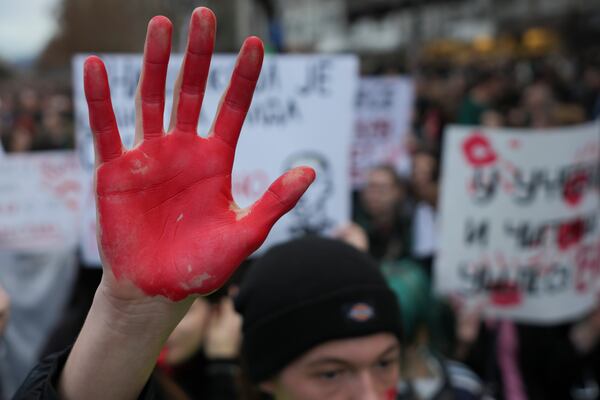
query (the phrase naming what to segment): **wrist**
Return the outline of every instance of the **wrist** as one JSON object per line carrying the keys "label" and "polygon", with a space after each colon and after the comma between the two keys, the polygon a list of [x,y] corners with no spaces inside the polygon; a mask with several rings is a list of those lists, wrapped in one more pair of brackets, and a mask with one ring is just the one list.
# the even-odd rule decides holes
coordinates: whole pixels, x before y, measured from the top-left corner
{"label": "wrist", "polygon": [[[166,339],[190,306],[193,297],[177,303],[161,297],[137,296],[135,291],[123,290],[128,283],[121,283],[117,286],[112,285],[106,277],[106,272],[97,290],[91,307],[83,327],[75,343],[59,379],[59,392],[62,398],[69,400],[74,399],[137,398],[152,372],[159,353]],[[95,376],[95,385],[89,385],[90,376]]]}
{"label": "wrist", "polygon": [[115,285],[114,278],[105,272],[94,298],[94,305],[102,316],[107,329],[112,330],[116,334],[134,335],[143,334],[158,334],[162,333],[169,334],[183,317],[193,302],[193,297],[177,302],[161,296],[148,297],[130,282],[120,282]]}

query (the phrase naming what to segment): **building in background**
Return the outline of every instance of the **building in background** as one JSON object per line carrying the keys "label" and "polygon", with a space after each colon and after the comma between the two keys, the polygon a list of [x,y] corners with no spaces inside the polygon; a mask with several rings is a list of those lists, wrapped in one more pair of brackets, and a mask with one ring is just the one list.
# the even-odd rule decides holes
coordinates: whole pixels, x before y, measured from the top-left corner
{"label": "building in background", "polygon": [[329,0],[128,0],[63,0],[57,11],[60,29],[39,57],[37,64],[41,71],[67,71],[73,54],[85,52],[142,52],[147,21],[155,14],[167,15],[174,23],[174,51],[183,51],[188,19],[192,8],[202,5],[212,8],[218,16],[219,23],[216,41],[217,52],[236,52],[245,37],[258,34],[265,42],[269,52],[352,52],[360,55],[364,71],[369,73],[410,68],[410,62],[424,54],[442,57],[455,56],[466,48],[485,53],[491,51],[514,51],[515,47],[526,46],[529,50],[546,51],[561,43],[566,47],[597,46],[600,41],[600,0]]}

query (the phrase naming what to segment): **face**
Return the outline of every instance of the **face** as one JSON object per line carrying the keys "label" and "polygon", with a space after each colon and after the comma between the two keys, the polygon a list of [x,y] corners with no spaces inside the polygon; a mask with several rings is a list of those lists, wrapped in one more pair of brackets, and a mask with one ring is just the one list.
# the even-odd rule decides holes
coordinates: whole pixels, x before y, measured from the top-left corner
{"label": "face", "polygon": [[396,205],[401,199],[401,190],[390,172],[382,169],[375,169],[370,172],[368,176],[366,185],[362,193],[363,207],[368,214],[375,217],[380,216],[386,216],[393,211]]}
{"label": "face", "polygon": [[176,365],[185,361],[195,354],[202,344],[210,314],[210,304],[204,298],[197,298],[185,316],[170,335],[165,345],[166,353],[165,361],[170,365]]}
{"label": "face", "polygon": [[320,399],[339,400],[378,400],[393,399],[395,386],[399,379],[399,344],[395,336],[389,333],[381,333],[363,337],[338,340],[327,342],[314,348],[288,366],[274,379],[261,385],[261,388],[274,396],[276,400],[316,400]]}
{"label": "face", "polygon": [[502,127],[504,124],[504,119],[502,115],[498,112],[494,110],[487,110],[482,114],[481,119],[481,125],[488,127]]}
{"label": "face", "polygon": [[413,158],[413,181],[417,186],[426,185],[432,182],[434,178],[434,172],[436,164],[436,160],[428,154],[418,153]]}
{"label": "face", "polygon": [[435,170],[437,163],[435,158],[428,154],[420,153],[413,155],[412,183],[417,197],[418,199],[434,204],[437,202],[437,184],[434,178]]}

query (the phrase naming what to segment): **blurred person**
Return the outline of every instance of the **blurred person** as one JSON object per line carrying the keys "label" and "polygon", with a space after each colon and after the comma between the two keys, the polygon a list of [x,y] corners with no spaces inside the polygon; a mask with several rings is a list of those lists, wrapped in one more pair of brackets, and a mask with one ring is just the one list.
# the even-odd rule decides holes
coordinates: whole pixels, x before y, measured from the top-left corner
{"label": "blurred person", "polygon": [[169,336],[158,359],[157,369],[154,374],[164,393],[170,397],[177,393],[180,398],[199,399],[234,400],[239,398],[236,388],[236,378],[238,374],[238,360],[241,337],[241,317],[234,311],[233,300],[228,296],[223,296],[214,304],[206,298],[197,298],[184,317]]}
{"label": "blurred person", "polygon": [[25,116],[32,119],[36,123],[40,122],[41,117],[40,100],[38,92],[32,88],[27,87],[20,90],[18,94],[18,110],[21,118]]}
{"label": "blurred person", "polygon": [[499,110],[492,108],[484,111],[481,116],[481,125],[485,127],[495,128],[499,128],[505,126],[505,119],[503,115]]}
{"label": "blurred person", "polygon": [[0,148],[4,149],[6,145],[5,138],[8,133],[8,127],[12,125],[12,114],[11,105],[8,99],[8,96],[0,90]]}
{"label": "blurred person", "polygon": [[25,126],[18,125],[2,138],[4,142],[3,146],[7,153],[14,153],[29,152],[33,148],[34,138],[34,132]]}
{"label": "blurred person", "polygon": [[[397,386],[397,400],[452,399],[491,399],[485,386],[478,376],[465,365],[453,360],[455,354],[470,350],[470,346],[477,337],[480,319],[481,305],[466,313],[464,307],[457,314],[441,300],[433,296],[429,280],[419,263],[406,259],[398,261],[383,262],[380,267],[390,287],[395,294],[401,310],[402,326],[402,343],[400,380]],[[368,243],[365,231],[357,224],[351,224],[338,231],[339,239],[364,252],[368,252]]]}
{"label": "blurred person", "polygon": [[55,112],[60,114],[66,117],[72,117],[72,103],[70,97],[64,94],[59,93],[55,93],[48,96],[45,103],[45,112]]}
{"label": "blurred person", "polygon": [[43,113],[41,128],[37,134],[32,145],[32,150],[51,150],[72,149],[74,146],[74,135],[72,130],[73,128],[67,122],[61,113],[57,111],[47,111]]}
{"label": "blurred person", "polygon": [[583,80],[582,88],[580,89],[579,98],[581,103],[585,110],[587,119],[590,120],[596,119],[600,114],[600,68],[596,65],[588,65],[584,67],[582,82]]}
{"label": "blurred person", "polygon": [[413,257],[423,265],[429,277],[431,277],[433,259],[437,250],[438,233],[437,220],[437,207],[439,187],[439,171],[438,160],[435,154],[429,151],[420,149],[412,155],[412,168],[411,183],[416,202],[413,219],[413,224],[411,233],[413,238],[412,241],[413,245],[412,250]]}
{"label": "blurred person", "polygon": [[10,298],[8,294],[0,284],[0,339],[4,332],[7,325],[10,314]]}
{"label": "blurred person", "polygon": [[522,323],[516,324],[516,329],[518,344],[518,359],[527,396],[531,400],[557,400],[561,399],[584,400],[595,400],[600,399],[600,371],[598,367],[600,359],[600,303],[597,303],[595,308],[581,318],[573,321],[547,326],[539,326]]}
{"label": "blurred person", "polygon": [[527,114],[525,110],[519,106],[514,106],[509,109],[506,116],[506,122],[509,127],[520,128],[526,127],[528,123],[528,118]]}
{"label": "blurred person", "polygon": [[[4,349],[5,343],[4,345],[3,335],[6,327],[10,316],[10,298],[8,294],[0,283],[0,355],[5,351]],[[0,376],[0,400],[4,398],[3,391],[4,393],[2,379]]]}
{"label": "blurred person", "polygon": [[560,400],[597,400],[600,395],[598,383],[600,378],[597,366],[600,359],[598,308],[579,321],[544,326],[540,326],[493,318],[480,318],[480,309],[468,311],[457,309],[457,347],[455,353],[458,359],[464,362],[482,377],[491,393],[499,399]]}
{"label": "blurred person", "polygon": [[369,249],[369,239],[364,229],[359,225],[353,222],[348,224],[337,229],[334,234],[335,238],[344,242],[356,248],[361,251],[368,253]]}
{"label": "blurred person", "polygon": [[360,194],[361,212],[355,217],[356,221],[366,232],[369,243],[369,252],[377,261],[388,260],[397,260],[409,256],[411,249],[411,233],[410,206],[406,186],[392,166],[383,165],[371,169],[367,176],[366,183]]}
{"label": "blurred person", "polygon": [[437,154],[431,151],[421,148],[412,155],[411,182],[417,201],[425,203],[433,207],[437,207],[438,196],[439,164]]}
{"label": "blurred person", "polygon": [[527,115],[529,128],[547,128],[556,126],[556,120],[557,102],[554,91],[550,85],[543,81],[537,81],[526,87],[523,94],[522,105]]}
{"label": "blurred person", "polygon": [[443,400],[473,400],[486,398],[483,384],[477,375],[462,364],[447,358],[453,345],[454,336],[452,332],[452,317],[447,317],[449,309],[438,299],[433,296],[427,276],[418,265],[407,261],[399,263],[387,263],[382,267],[385,277],[398,299],[402,313],[404,338],[401,368],[401,378],[398,388],[398,399]]}
{"label": "blurred person", "polygon": [[475,71],[476,76],[472,85],[461,105],[458,112],[457,123],[465,125],[480,125],[483,112],[487,110],[494,101],[500,96],[502,88],[502,79],[495,73],[485,70]]}
{"label": "blurred person", "polygon": [[[429,76],[424,76],[424,74],[418,74],[415,78],[415,85],[416,97],[412,122],[412,129],[416,137],[416,146],[412,142],[410,147],[426,146],[437,148],[441,146],[446,118],[443,108],[439,103],[439,98],[447,97],[449,93],[445,93],[444,86],[440,84],[440,80],[431,80]],[[457,94],[456,91],[461,90],[458,83],[450,87],[451,96]]]}

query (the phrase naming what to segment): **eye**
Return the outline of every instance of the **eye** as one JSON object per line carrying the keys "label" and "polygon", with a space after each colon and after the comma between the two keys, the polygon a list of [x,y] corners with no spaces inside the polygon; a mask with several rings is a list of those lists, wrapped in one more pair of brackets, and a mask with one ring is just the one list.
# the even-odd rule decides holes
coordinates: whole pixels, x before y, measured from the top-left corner
{"label": "eye", "polygon": [[334,369],[330,370],[327,370],[319,372],[316,375],[318,378],[324,381],[333,381],[337,380],[341,378],[345,372],[345,370],[341,369]]}
{"label": "eye", "polygon": [[392,358],[387,358],[379,360],[376,365],[377,368],[382,369],[388,369],[393,367],[397,364],[398,360],[396,357],[390,357]]}

